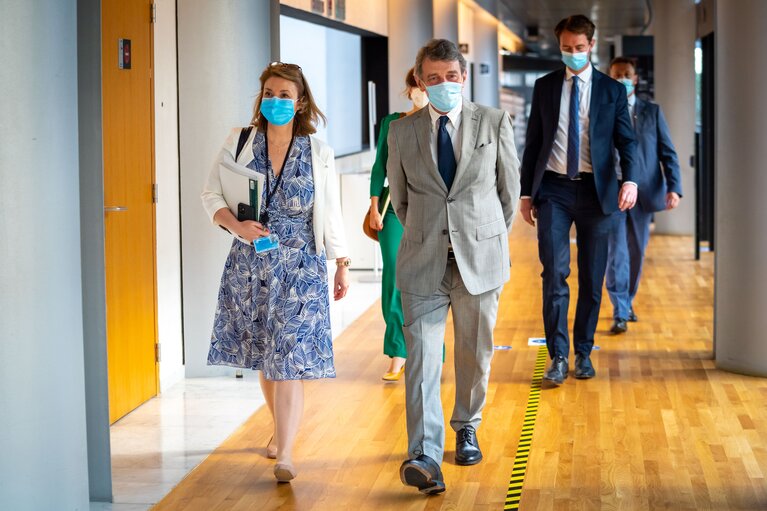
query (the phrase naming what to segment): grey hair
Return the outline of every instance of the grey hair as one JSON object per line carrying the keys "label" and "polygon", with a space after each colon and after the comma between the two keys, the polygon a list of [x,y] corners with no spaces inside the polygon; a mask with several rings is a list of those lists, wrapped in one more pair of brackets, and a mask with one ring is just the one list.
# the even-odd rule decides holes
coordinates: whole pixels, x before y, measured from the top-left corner
{"label": "grey hair", "polygon": [[417,55],[415,65],[415,75],[422,79],[422,64],[425,59],[436,61],[458,61],[460,66],[461,74],[465,73],[467,67],[465,59],[454,43],[445,39],[433,39],[420,49]]}

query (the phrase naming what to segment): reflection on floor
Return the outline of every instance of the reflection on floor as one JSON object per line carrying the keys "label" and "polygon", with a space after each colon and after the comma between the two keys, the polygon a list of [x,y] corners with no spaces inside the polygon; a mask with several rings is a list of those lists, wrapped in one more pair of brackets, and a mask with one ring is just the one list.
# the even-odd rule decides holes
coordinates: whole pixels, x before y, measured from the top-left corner
{"label": "reflection on floor", "polygon": [[[151,400],[112,426],[111,437],[114,503],[92,503],[89,511],[145,511],[162,498],[259,408],[263,403],[256,373],[246,370],[240,380],[233,377],[186,379],[159,396]],[[380,296],[380,283],[371,282],[372,272],[351,272],[352,282],[347,297],[337,302],[331,301],[331,323],[335,339]],[[329,268],[330,283],[336,267],[333,263]]]}

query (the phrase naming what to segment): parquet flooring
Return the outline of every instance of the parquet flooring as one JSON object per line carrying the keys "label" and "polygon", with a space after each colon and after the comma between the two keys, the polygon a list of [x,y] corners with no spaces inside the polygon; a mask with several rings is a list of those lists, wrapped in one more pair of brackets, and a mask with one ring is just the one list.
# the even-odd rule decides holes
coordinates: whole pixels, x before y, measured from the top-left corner
{"label": "parquet flooring", "polygon": [[[701,262],[693,261],[692,238],[654,236],[650,243],[643,282],[635,306],[640,322],[630,325],[627,335],[610,336],[611,307],[605,292],[593,359],[598,377],[583,382],[570,378],[558,390],[544,385],[520,508],[524,510],[767,510],[767,380],[716,371],[712,357],[713,254],[704,253]],[[485,460],[472,468],[453,464],[454,434],[448,426],[443,469],[448,492],[428,499],[400,483],[397,470],[406,453],[404,383],[385,384],[379,379],[387,363],[380,351],[384,328],[377,303],[335,342],[337,379],[306,383],[306,412],[296,452],[299,476],[291,485],[277,485],[272,474],[273,462],[264,456],[272,425],[266,408],[259,410],[153,509],[160,510],[244,511],[249,510],[502,510],[538,348],[526,346],[528,337],[542,336],[540,272],[534,230],[518,221],[511,236],[513,275],[502,295],[495,343],[514,347],[495,354],[484,421],[478,433]],[[450,332],[442,390],[446,416],[451,415],[453,395],[452,341]],[[577,296],[577,273],[573,264],[571,296]]]}

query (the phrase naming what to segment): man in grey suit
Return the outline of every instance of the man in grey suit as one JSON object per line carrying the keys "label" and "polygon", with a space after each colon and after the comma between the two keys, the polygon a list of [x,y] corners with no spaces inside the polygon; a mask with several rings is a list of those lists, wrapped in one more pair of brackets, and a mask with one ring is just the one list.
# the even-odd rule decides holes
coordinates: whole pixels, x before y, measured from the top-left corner
{"label": "man in grey suit", "polygon": [[427,93],[430,104],[418,112],[391,123],[388,140],[389,155],[387,168],[392,204],[405,229],[397,257],[396,281],[402,297],[407,353],[405,376],[409,459],[403,463],[399,473],[404,484],[417,487],[425,495],[445,491],[440,465],[443,459],[445,430],[440,396],[443,344],[448,308],[453,308],[456,393],[451,425],[456,432],[456,465],[474,465],[483,459],[476,435],[485,401],[493,348],[493,333],[501,290],[510,275],[508,239],[519,195],[519,166],[509,114],[500,110],[473,104],[461,96],[467,75],[465,60],[452,41],[432,39],[417,55],[415,71],[421,89]]}

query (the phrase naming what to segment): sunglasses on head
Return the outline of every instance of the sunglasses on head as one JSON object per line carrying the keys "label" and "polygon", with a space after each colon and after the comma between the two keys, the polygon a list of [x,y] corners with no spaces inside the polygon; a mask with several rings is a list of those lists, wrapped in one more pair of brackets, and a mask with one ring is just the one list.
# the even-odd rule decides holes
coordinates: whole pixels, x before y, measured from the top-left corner
{"label": "sunglasses on head", "polygon": [[269,67],[282,67],[292,69],[296,69],[302,72],[302,68],[296,64],[286,63],[276,61],[271,63],[270,62]]}

